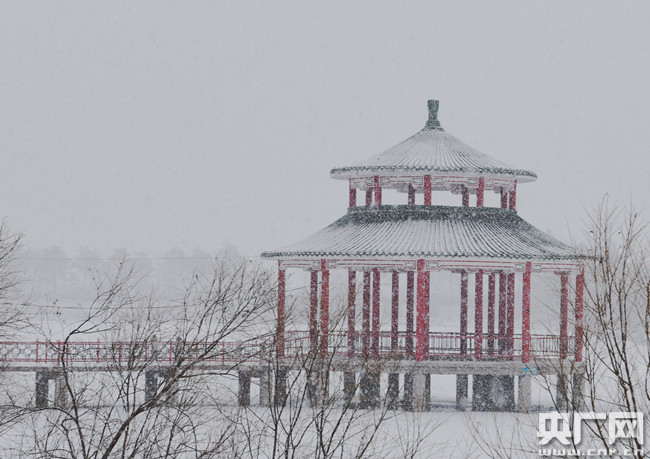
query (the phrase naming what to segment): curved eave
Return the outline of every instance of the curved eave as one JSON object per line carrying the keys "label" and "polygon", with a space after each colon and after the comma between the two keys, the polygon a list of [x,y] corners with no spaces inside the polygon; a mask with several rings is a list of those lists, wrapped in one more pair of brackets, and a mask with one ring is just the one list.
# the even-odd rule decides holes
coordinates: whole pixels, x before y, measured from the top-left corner
{"label": "curved eave", "polygon": [[274,259],[352,258],[373,259],[405,258],[414,259],[482,259],[544,261],[581,260],[583,256],[567,245],[540,231],[519,217],[515,211],[496,208],[475,208],[436,206],[381,206],[377,209],[362,207],[348,209],[348,214],[325,228],[304,239],[281,250],[263,252],[262,257]]}
{"label": "curved eave", "polygon": [[536,180],[537,176],[534,172],[520,169],[494,168],[477,168],[473,169],[463,168],[438,168],[416,167],[392,166],[348,166],[350,167],[332,168],[329,175],[334,179],[345,180],[352,178],[371,176],[410,175],[423,175],[442,176],[456,174],[460,174],[472,177],[477,176],[490,176],[505,177],[514,179],[521,183],[527,183]]}

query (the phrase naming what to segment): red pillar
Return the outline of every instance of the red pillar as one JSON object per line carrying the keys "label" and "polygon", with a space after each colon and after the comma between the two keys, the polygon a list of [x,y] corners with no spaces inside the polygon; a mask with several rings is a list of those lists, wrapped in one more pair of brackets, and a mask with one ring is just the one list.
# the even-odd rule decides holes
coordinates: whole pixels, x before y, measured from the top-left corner
{"label": "red pillar", "polygon": [[379,354],[379,332],[380,310],[380,272],[376,267],[373,271],[373,283],[372,316],[372,355],[376,358]]}
{"label": "red pillar", "polygon": [[355,333],[356,313],[355,309],[356,303],[356,272],[353,270],[349,270],[348,277],[348,337],[347,355],[350,357],[354,356],[355,348]]}
{"label": "red pillar", "polygon": [[277,354],[278,358],[284,357],[285,353],[285,309],[286,287],[286,279],[285,270],[280,268],[280,262],[278,262],[278,296],[277,327],[277,338],[276,342],[277,348]]}
{"label": "red pillar", "polygon": [[425,360],[428,350],[428,337],[426,331],[428,319],[426,312],[426,280],[425,261],[421,259],[417,261],[417,272],[418,276],[417,281],[417,304],[416,351],[416,360],[421,361]]}
{"label": "red pillar", "polygon": [[315,351],[317,347],[318,335],[317,312],[318,312],[318,271],[311,271],[310,294],[310,308],[309,325],[310,347],[312,351]]}
{"label": "red pillar", "polygon": [[357,197],[356,188],[355,188],[350,185],[349,188],[349,207],[355,207],[356,205],[356,199]]}
{"label": "red pillar", "polygon": [[512,359],[514,347],[514,328],[515,294],[515,274],[510,272],[507,276],[507,327],[506,331],[507,339],[507,353]]}
{"label": "red pillar", "polygon": [[475,275],[475,360],[481,360],[482,356],[482,347],[483,325],[483,270],[478,270]]}
{"label": "red pillar", "polygon": [[515,181],[512,189],[509,195],[509,208],[513,210],[516,210],[516,190],[517,182]]}
{"label": "red pillar", "polygon": [[505,338],[506,334],[507,320],[506,298],[507,292],[507,275],[503,272],[499,272],[499,319],[498,317],[499,324],[498,330],[499,340],[499,354],[503,355],[505,352],[507,342]]}
{"label": "red pillar", "polygon": [[366,200],[365,205],[369,208],[372,204],[373,199],[372,198],[373,193],[372,189],[368,189],[366,192]]}
{"label": "red pillar", "polygon": [[468,312],[468,274],[464,270],[461,274],[461,282],[460,325],[460,333],[461,337],[460,342],[460,349],[461,355],[467,355],[467,334]]}
{"label": "red pillar", "polygon": [[380,185],[380,181],[378,176],[374,176],[374,187],[375,199],[374,206],[376,207],[382,204],[382,190]]}
{"label": "red pillar", "polygon": [[415,205],[415,190],[412,184],[409,184],[408,193],[408,205],[413,206],[411,205]]}
{"label": "red pillar", "polygon": [[329,325],[329,271],[326,267],[326,261],[322,259],[321,264],[322,275],[321,292],[321,355],[327,355],[328,351]]}
{"label": "red pillar", "polygon": [[530,361],[530,342],[531,338],[530,333],[530,292],[531,270],[532,266],[531,262],[527,262],[525,270],[523,274],[522,312],[522,361],[526,363]]}
{"label": "red pillar", "polygon": [[391,353],[396,357],[398,350],[398,340],[399,318],[399,272],[395,271],[392,274],[391,316]]}
{"label": "red pillar", "polygon": [[568,273],[564,272],[560,274],[561,282],[560,319],[560,358],[564,360],[567,356],[568,348]]}
{"label": "red pillar", "polygon": [[508,207],[508,195],[504,188],[501,188],[500,192],[501,202],[501,208],[503,209],[507,209]]}
{"label": "red pillar", "polygon": [[477,192],[477,207],[483,207],[484,205],[484,199],[485,181],[484,177],[480,177]]}
{"label": "red pillar", "polygon": [[368,358],[370,351],[370,313],[371,291],[371,273],[368,271],[364,271],[363,276],[363,294],[362,317],[363,338],[362,342],[363,346],[363,356]]}
{"label": "red pillar", "polygon": [[407,271],[407,293],[406,316],[406,351],[408,356],[413,356],[414,352],[414,317],[415,289],[415,276],[413,271]]}
{"label": "red pillar", "polygon": [[429,175],[425,175],[424,178],[424,205],[426,205],[430,206],[432,203],[432,185],[431,176]]}
{"label": "red pillar", "polygon": [[462,192],[462,206],[465,207],[469,207],[469,190],[467,187],[463,187]]}
{"label": "red pillar", "polygon": [[488,351],[489,355],[494,353],[494,345],[495,323],[495,316],[496,282],[496,273],[493,272],[489,274],[488,281]]}
{"label": "red pillar", "polygon": [[580,363],[583,359],[583,309],[584,287],[584,273],[582,269],[576,277],[576,299],[575,322],[575,337],[576,343],[575,356],[575,360]]}

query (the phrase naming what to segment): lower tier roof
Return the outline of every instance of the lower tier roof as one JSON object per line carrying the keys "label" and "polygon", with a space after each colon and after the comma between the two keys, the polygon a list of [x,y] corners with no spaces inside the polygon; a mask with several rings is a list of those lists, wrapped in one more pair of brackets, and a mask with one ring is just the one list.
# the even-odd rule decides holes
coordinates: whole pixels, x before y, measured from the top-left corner
{"label": "lower tier roof", "polygon": [[378,208],[356,207],[350,208],[347,214],[327,227],[298,242],[279,250],[263,252],[262,257],[275,259],[316,258],[388,258],[397,257],[418,259],[423,258],[476,259],[492,258],[502,260],[576,260],[582,258],[574,249],[537,229],[518,216],[514,209],[436,206],[379,206]]}

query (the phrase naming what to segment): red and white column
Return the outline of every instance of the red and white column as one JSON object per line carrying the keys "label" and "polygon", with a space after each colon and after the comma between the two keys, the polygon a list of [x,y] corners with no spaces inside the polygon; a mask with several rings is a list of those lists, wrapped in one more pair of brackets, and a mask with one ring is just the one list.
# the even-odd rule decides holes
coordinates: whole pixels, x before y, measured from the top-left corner
{"label": "red and white column", "polygon": [[480,177],[479,180],[477,192],[477,207],[483,207],[484,205],[485,180],[484,177]]}
{"label": "red and white column", "polygon": [[460,350],[462,356],[467,355],[467,337],[468,315],[468,273],[462,270],[461,274],[460,317],[460,333],[461,337],[460,342]]}
{"label": "red and white column", "polygon": [[378,176],[374,176],[374,196],[375,194],[374,206],[375,208],[381,205],[382,205],[382,189],[380,185],[380,179]]}
{"label": "red and white column", "polygon": [[378,357],[379,353],[379,343],[380,309],[380,271],[376,267],[373,271],[373,283],[372,314],[372,357]]}
{"label": "red and white column", "polygon": [[318,346],[318,320],[317,316],[318,310],[318,271],[314,270],[310,272],[311,281],[310,279],[310,303],[309,326],[310,349],[315,352]]}
{"label": "red and white column", "polygon": [[516,195],[517,181],[515,181],[513,185],[513,187],[509,194],[509,208],[512,210],[516,210]]}
{"label": "red and white column", "polygon": [[530,326],[530,298],[532,262],[526,262],[526,267],[523,276],[522,305],[522,361],[526,363],[530,361],[531,356],[530,351],[530,343],[531,339]]}
{"label": "red and white column", "polygon": [[432,204],[432,182],[431,175],[425,175],[424,178],[424,205],[429,206]]}
{"label": "red and white column", "polygon": [[483,326],[483,270],[478,270],[475,275],[475,360],[482,360],[482,348]]}
{"label": "red and white column", "polygon": [[414,318],[415,296],[415,274],[412,270],[407,272],[406,318],[406,355],[412,357],[414,354]]}
{"label": "red and white column", "polygon": [[424,361],[428,354],[429,345],[428,326],[429,317],[427,309],[427,294],[426,290],[428,273],[425,269],[425,261],[422,259],[417,261],[417,303],[416,352],[416,361]]}
{"label": "red and white column", "polygon": [[285,312],[286,290],[286,275],[285,270],[281,268],[280,262],[278,262],[278,300],[277,323],[277,335],[276,342],[277,358],[283,358],[285,354]]}
{"label": "red and white column", "polygon": [[584,272],[581,267],[580,273],[576,277],[576,296],[575,319],[575,338],[576,342],[575,349],[575,361],[580,362],[583,360],[583,305],[584,299]]}
{"label": "red and white column", "polygon": [[356,307],[356,272],[353,270],[349,270],[348,275],[348,318],[347,353],[348,357],[353,357],[355,352],[355,336],[356,314],[355,305]]}
{"label": "red and white column", "polygon": [[321,287],[321,341],[321,355],[325,356],[328,352],[329,326],[329,271],[326,267],[326,260],[321,260],[321,274],[322,278]]}
{"label": "red and white column", "polygon": [[515,273],[507,273],[507,327],[506,331],[507,339],[507,354],[512,360],[514,349],[514,333],[515,289]]}
{"label": "red and white column", "polygon": [[507,325],[507,311],[506,307],[507,303],[506,299],[507,291],[507,276],[505,272],[499,272],[499,314],[498,316],[499,354],[504,356],[507,345],[506,335]]}
{"label": "red and white column", "polygon": [[391,308],[391,353],[395,358],[398,354],[398,341],[399,319],[399,272],[395,271],[392,274]]}
{"label": "red and white column", "polygon": [[568,348],[568,284],[569,278],[568,273],[564,272],[560,273],[561,283],[560,315],[560,358],[564,360],[567,356]]}
{"label": "red and white column", "polygon": [[363,334],[362,347],[363,357],[368,357],[370,354],[370,314],[371,292],[371,271],[364,271],[363,276],[363,293],[362,316],[362,322]]}
{"label": "red and white column", "polygon": [[487,332],[488,334],[488,354],[494,354],[495,340],[494,341],[495,333],[495,310],[496,288],[496,273],[493,272],[488,275],[488,328]]}

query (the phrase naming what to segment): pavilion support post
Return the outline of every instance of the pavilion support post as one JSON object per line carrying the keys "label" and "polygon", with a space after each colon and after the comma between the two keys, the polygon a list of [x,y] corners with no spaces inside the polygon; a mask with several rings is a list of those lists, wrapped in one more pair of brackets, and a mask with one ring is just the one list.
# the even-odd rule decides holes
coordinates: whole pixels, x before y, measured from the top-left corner
{"label": "pavilion support post", "polygon": [[46,408],[48,405],[49,379],[49,371],[37,370],[35,374],[35,408]]}
{"label": "pavilion support post", "polygon": [[373,191],[372,189],[368,189],[367,191],[366,189],[365,203],[366,207],[368,207],[372,206],[373,200]]}
{"label": "pavilion support post", "polygon": [[407,202],[409,206],[411,206],[415,205],[415,189],[412,184],[409,184],[408,193],[408,200]]}
{"label": "pavilion support post", "polygon": [[380,332],[379,328],[380,324],[380,292],[381,278],[380,272],[376,267],[373,271],[373,287],[372,310],[372,356],[376,358],[379,356],[379,348]]}
{"label": "pavilion support post", "polygon": [[509,208],[512,210],[516,210],[516,192],[517,182],[515,181],[513,185],[513,187],[509,194]]}
{"label": "pavilion support post", "polygon": [[382,189],[380,185],[380,180],[378,176],[374,176],[374,207],[378,207],[378,206],[382,205]]}
{"label": "pavilion support post", "polygon": [[[399,272],[395,270],[392,274],[391,305],[391,354],[392,358],[397,358],[399,350],[398,344],[399,326]],[[398,399],[399,395],[399,373],[390,373],[388,379],[387,399],[390,406],[394,406]]]}
{"label": "pavilion support post", "polygon": [[416,346],[416,361],[424,361],[428,355],[429,339],[427,332],[428,317],[426,309],[426,280],[425,261],[421,259],[417,261],[417,273],[418,277],[417,282],[417,318],[416,337],[417,341]]}
{"label": "pavilion support post", "polygon": [[462,206],[465,207],[469,207],[469,190],[465,185],[462,190]]}
{"label": "pavilion support post", "polygon": [[456,375],[456,409],[460,411],[465,411],[468,407],[468,374]]}
{"label": "pavilion support post", "polygon": [[370,314],[371,292],[371,271],[364,271],[363,276],[363,293],[362,316],[362,326],[363,330],[362,349],[363,357],[368,358],[370,354]]}
{"label": "pavilion support post", "polygon": [[580,363],[583,359],[583,315],[584,281],[584,273],[582,269],[576,277],[576,295],[575,318],[575,361]]}
{"label": "pavilion support post", "polygon": [[353,187],[350,183],[349,190],[349,207],[356,207],[357,195],[357,191],[355,187]]}
{"label": "pavilion support post", "polygon": [[467,355],[467,336],[468,314],[468,275],[466,271],[461,271],[461,293],[460,298],[461,302],[460,307],[460,352],[462,356]]}
{"label": "pavilion support post", "polygon": [[568,351],[568,279],[569,281],[568,273],[563,272],[560,274],[561,282],[560,321],[560,359],[566,359]]}
{"label": "pavilion support post", "polygon": [[506,332],[507,336],[507,354],[512,360],[514,352],[514,320],[515,298],[515,273],[507,273],[507,328]]}
{"label": "pavilion support post", "polygon": [[484,197],[485,185],[485,181],[484,177],[480,177],[477,192],[477,207],[483,207],[484,205]]}
{"label": "pavilion support post", "polygon": [[278,266],[278,299],[277,322],[277,333],[276,344],[277,348],[276,351],[278,359],[282,359],[285,354],[285,309],[286,287],[286,277],[285,270],[281,269],[279,261]]}
{"label": "pavilion support post", "polygon": [[413,358],[414,352],[414,316],[415,294],[415,273],[412,271],[407,271],[407,292],[406,298],[407,302],[406,307],[406,355]]}
{"label": "pavilion support post", "polygon": [[530,332],[530,296],[532,263],[527,261],[525,271],[523,275],[522,312],[522,361],[526,363],[530,362],[531,357],[530,350],[531,335]]}
{"label": "pavilion support post", "polygon": [[529,413],[531,409],[532,376],[528,375],[522,375],[518,377],[518,411],[525,413]]}
{"label": "pavilion support post", "polygon": [[425,175],[424,178],[424,205],[429,206],[432,204],[432,184],[431,175]]}
{"label": "pavilion support post", "polygon": [[496,273],[492,272],[488,277],[488,349],[488,354],[494,354],[495,346],[495,318],[496,280]]}
{"label": "pavilion support post", "polygon": [[482,348],[483,326],[483,270],[478,270],[475,275],[475,360],[482,360]]}
{"label": "pavilion support post", "polygon": [[[356,272],[351,269],[348,273],[348,306],[347,355],[350,358],[354,357],[355,351],[355,336],[356,314],[355,305],[356,307]],[[354,372],[344,372],[344,397],[346,401],[350,401],[353,398],[356,391],[356,376]]]}
{"label": "pavilion support post", "polygon": [[321,287],[321,319],[320,323],[321,327],[321,356],[326,356],[328,352],[329,338],[329,271],[326,266],[326,260],[321,260],[321,274],[322,278]]}
{"label": "pavilion support post", "polygon": [[310,348],[312,352],[315,352],[318,347],[318,325],[317,321],[318,305],[318,272],[314,270],[310,274],[310,304],[309,327]]}
{"label": "pavilion support post", "polygon": [[508,195],[505,189],[506,188],[501,188],[500,191],[500,204],[502,209],[507,209],[508,207]]}
{"label": "pavilion support post", "polygon": [[507,318],[506,300],[507,290],[507,275],[503,272],[499,272],[499,310],[498,319],[499,351],[499,355],[503,356],[505,352],[507,340],[505,338],[506,334]]}

